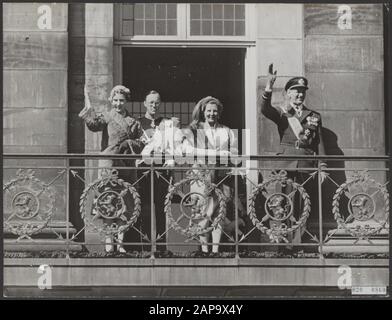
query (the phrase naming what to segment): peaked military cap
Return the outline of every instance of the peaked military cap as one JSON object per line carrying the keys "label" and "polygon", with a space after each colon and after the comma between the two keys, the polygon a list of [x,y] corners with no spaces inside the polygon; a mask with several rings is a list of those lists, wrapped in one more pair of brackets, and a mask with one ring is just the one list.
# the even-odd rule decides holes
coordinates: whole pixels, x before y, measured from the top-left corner
{"label": "peaked military cap", "polygon": [[294,77],[287,82],[285,86],[285,91],[287,91],[287,90],[299,87],[304,87],[302,88],[308,89],[308,81],[306,78],[302,77]]}

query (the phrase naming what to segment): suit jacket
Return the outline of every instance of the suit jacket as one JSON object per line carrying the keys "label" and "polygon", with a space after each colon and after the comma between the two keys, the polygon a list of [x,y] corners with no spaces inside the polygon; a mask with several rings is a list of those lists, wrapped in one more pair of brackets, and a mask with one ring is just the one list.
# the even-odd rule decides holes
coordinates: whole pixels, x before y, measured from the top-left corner
{"label": "suit jacket", "polygon": [[[317,112],[303,106],[302,116],[298,117],[293,109],[287,110],[283,107],[274,108],[271,104],[271,98],[272,92],[264,92],[258,89],[258,101],[261,107],[261,111],[267,118],[271,120],[277,125],[280,138],[280,150],[277,154],[294,155],[325,155],[325,149],[322,134],[322,126],[321,115]],[[317,167],[317,162],[312,160],[288,160],[281,164],[282,168]],[[296,132],[291,123],[294,117],[294,123],[300,123],[300,130]]]}

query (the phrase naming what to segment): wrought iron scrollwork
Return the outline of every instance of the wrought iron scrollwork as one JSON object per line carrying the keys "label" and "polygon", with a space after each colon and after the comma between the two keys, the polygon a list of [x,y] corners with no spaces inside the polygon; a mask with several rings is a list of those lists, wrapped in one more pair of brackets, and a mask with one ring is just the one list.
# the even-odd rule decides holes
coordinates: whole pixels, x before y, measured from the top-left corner
{"label": "wrought iron scrollwork", "polygon": [[[287,178],[287,172],[283,170],[278,173],[273,172],[266,181],[254,187],[249,199],[249,210],[248,214],[255,227],[268,236],[271,242],[289,242],[287,237],[301,227],[305,225],[311,209],[310,197],[303,186],[295,182],[291,179]],[[270,193],[267,192],[267,188],[275,183],[279,183],[282,185],[291,185],[293,189],[292,195],[293,194],[298,191],[303,201],[303,209],[298,220],[293,216],[294,205],[290,195],[278,192]],[[265,214],[261,220],[258,219],[256,213],[256,202],[257,196],[263,191],[266,199],[264,207]]]}
{"label": "wrought iron scrollwork", "polygon": [[[206,234],[219,227],[219,223],[224,220],[226,213],[226,198],[221,190],[214,184],[209,181],[209,174],[208,170],[200,171],[192,170],[187,172],[186,178],[170,186],[165,201],[165,211],[171,228],[175,230],[189,239],[198,239],[199,236]],[[217,197],[219,205],[219,211],[216,217],[208,217],[206,213],[209,199],[214,193]],[[175,194],[181,195],[180,210],[181,214],[179,218],[175,219],[172,214],[172,199]],[[181,190],[185,186],[190,186],[193,184],[198,184],[204,187],[205,192],[198,192],[192,191],[184,195]],[[188,222],[186,227],[182,227],[178,222],[183,218],[187,219]],[[205,219],[210,220],[211,224],[205,227],[199,224]]]}
{"label": "wrought iron scrollwork", "polygon": [[10,209],[9,215],[6,211],[4,224],[5,230],[19,236],[19,239],[24,238],[30,238],[31,236],[40,232],[46,227],[52,218],[54,213],[55,193],[54,188],[35,177],[35,171],[29,169],[27,170],[19,169],[16,174],[16,178],[3,185],[3,190],[4,202],[10,204],[6,210]]}
{"label": "wrought iron scrollwork", "polygon": [[[389,195],[385,185],[379,183],[370,177],[366,170],[361,172],[357,172],[337,189],[333,197],[333,204],[332,212],[337,223],[340,228],[345,230],[355,238],[366,239],[373,235],[377,235],[381,230],[385,229],[388,223],[389,207]],[[341,201],[344,194],[348,199],[348,217],[344,218],[341,213]],[[381,193],[383,200],[383,208],[377,208],[377,203],[374,198],[377,193]],[[376,219],[375,215],[376,211],[383,212],[384,219]],[[362,191],[351,194],[349,189],[358,189],[359,187]],[[374,190],[370,194],[369,190]]]}
{"label": "wrought iron scrollwork", "polygon": [[[132,185],[122,179],[119,179],[117,170],[103,171],[101,177],[88,185],[84,190],[80,198],[80,213],[86,225],[99,232],[108,236],[112,236],[124,232],[135,224],[141,212],[141,204],[140,195]],[[87,212],[87,205],[89,196],[93,196],[92,206],[91,211]],[[133,203],[133,208],[132,213],[128,205],[132,197]],[[128,202],[125,200],[129,191],[130,197]]]}

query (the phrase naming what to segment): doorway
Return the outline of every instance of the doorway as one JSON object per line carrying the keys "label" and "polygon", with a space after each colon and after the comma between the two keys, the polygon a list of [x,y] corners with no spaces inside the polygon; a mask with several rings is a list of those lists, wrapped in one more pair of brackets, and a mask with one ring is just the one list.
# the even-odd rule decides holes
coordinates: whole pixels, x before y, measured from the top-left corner
{"label": "doorway", "polygon": [[147,92],[154,89],[160,93],[163,102],[159,110],[162,116],[177,116],[181,121],[183,127],[190,123],[193,107],[201,98],[209,95],[218,98],[223,104],[224,108],[221,123],[233,129],[243,129],[245,126],[244,65],[246,49],[242,48],[159,48],[125,47],[122,51],[122,66],[123,84],[131,89],[132,96],[131,113],[136,117],[144,114],[143,102]]}
{"label": "doorway", "polygon": [[[220,122],[232,129],[238,129],[238,145],[240,154],[242,149],[242,140],[241,129],[245,128],[245,48],[156,48],[134,47],[122,47],[122,83],[131,90],[131,97],[130,112],[135,117],[141,117],[145,112],[143,102],[147,93],[152,90],[159,91],[162,101],[159,110],[160,115],[168,117],[175,116],[180,119],[182,128],[190,124],[192,112],[195,105],[200,99],[206,96],[214,96],[222,102],[224,109]],[[172,245],[168,249],[174,252],[186,251],[197,249],[197,245],[191,243],[189,247]],[[167,234],[167,240],[172,243],[183,241],[184,237],[170,230]],[[179,171],[173,174],[174,181],[179,181],[183,179],[183,173]],[[179,204],[174,199],[172,212],[180,213]]]}

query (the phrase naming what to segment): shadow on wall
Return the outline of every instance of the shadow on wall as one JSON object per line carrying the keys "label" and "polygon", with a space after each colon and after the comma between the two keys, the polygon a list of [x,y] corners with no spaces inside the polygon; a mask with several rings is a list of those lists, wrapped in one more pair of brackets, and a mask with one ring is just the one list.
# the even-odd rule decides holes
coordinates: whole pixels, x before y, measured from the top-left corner
{"label": "shadow on wall", "polygon": [[[85,126],[83,121],[78,117],[78,113],[83,109],[84,105],[85,66],[85,37],[81,36],[85,34],[85,4],[81,3],[69,4],[69,19],[68,23],[70,36],[68,42],[69,51],[68,72],[68,114],[69,118],[68,127],[68,153],[85,153]],[[69,200],[70,221],[78,232],[85,226],[79,212],[79,200],[84,188],[84,183],[80,180],[70,175]],[[85,166],[85,160],[70,160],[70,165],[77,166]],[[80,177],[84,178],[85,174],[84,169],[74,169]],[[84,241],[84,233],[82,232],[77,235],[77,241]]]}
{"label": "shadow on wall", "polygon": [[[333,197],[338,187],[346,181],[346,175],[344,170],[333,170],[328,172],[329,176],[322,185],[322,211],[323,239],[328,231],[335,229],[337,225],[332,212],[332,207]],[[307,229],[311,234],[316,235],[319,239],[319,215],[318,192],[311,187],[307,190],[311,198],[312,203],[311,208],[312,208],[311,213],[307,221]],[[343,151],[339,146],[338,136],[331,130],[324,127],[322,132],[327,156],[328,155],[344,155]],[[265,214],[265,197],[260,193],[256,200],[256,214],[259,220],[262,219]],[[338,161],[327,161],[328,169],[345,169],[345,161],[340,160]],[[347,209],[348,201],[347,197],[342,196],[339,207],[342,215],[347,217]],[[249,236],[249,242],[259,242],[261,238],[263,242],[269,240],[265,237],[260,238],[258,234],[254,233]],[[273,247],[259,247],[251,246],[251,250],[265,250],[272,251]],[[259,179],[259,183],[262,183],[263,178],[260,174]],[[317,186],[317,182],[313,181],[316,183],[311,183],[312,186]],[[306,243],[310,240],[303,239]]]}
{"label": "shadow on wall", "polygon": [[[329,230],[336,227],[336,223],[333,216],[332,209],[333,196],[339,186],[346,181],[346,175],[344,170],[337,171],[329,171],[329,179],[325,180],[322,186],[322,201],[323,223],[324,228],[323,229],[324,234]],[[343,150],[339,147],[338,136],[331,130],[323,126],[322,131],[326,153],[328,155],[344,155]],[[333,169],[340,169],[345,168],[345,160],[340,160],[338,161],[327,161],[328,168]],[[342,197],[340,209],[347,208],[348,199],[346,197]],[[310,216],[309,221],[311,224],[316,223],[318,224],[318,216],[314,217]],[[341,213],[346,217],[346,211]]]}

